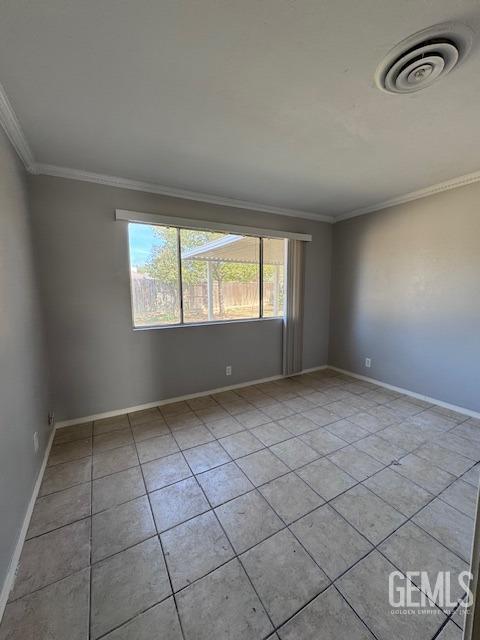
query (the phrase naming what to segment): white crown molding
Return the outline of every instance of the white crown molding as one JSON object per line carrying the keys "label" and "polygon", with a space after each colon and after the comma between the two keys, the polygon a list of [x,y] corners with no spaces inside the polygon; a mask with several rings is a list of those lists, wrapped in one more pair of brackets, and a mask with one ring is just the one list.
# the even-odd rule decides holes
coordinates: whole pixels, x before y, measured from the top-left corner
{"label": "white crown molding", "polygon": [[152,193],[216,205],[225,206],[323,222],[334,223],[388,208],[433,195],[480,181],[480,171],[475,172],[451,179],[420,190],[415,191],[337,216],[331,216],[298,210],[281,208],[268,205],[185,190],[172,188],[148,182],[137,181],[124,178],[52,165],[38,163],[29,168],[30,172],[38,174],[84,181],[109,186]]}
{"label": "white crown molding", "polygon": [[318,214],[301,210],[289,209],[236,199],[169,187],[162,185],[125,178],[42,163],[36,163],[33,154],[17,117],[1,83],[0,86],[0,123],[28,172],[34,174],[38,174],[84,181],[109,186],[163,195],[171,197],[217,205],[262,212],[291,217],[306,219],[321,222],[334,223],[409,202],[480,181],[480,171],[475,172],[458,177],[365,207],[356,209],[337,216]]}
{"label": "white crown molding", "polygon": [[35,173],[39,174],[90,182],[103,185],[157,194],[216,205],[269,213],[284,216],[307,219],[322,222],[333,223],[333,217],[300,210],[282,208],[248,201],[173,188],[154,183],[138,181],[120,177],[40,163],[35,165]]}
{"label": "white crown molding", "polygon": [[33,154],[24,134],[19,121],[8,98],[2,85],[0,83],[0,124],[3,128],[6,134],[26,168],[31,173],[35,173],[35,163]]}
{"label": "white crown molding", "polygon": [[367,207],[357,209],[334,218],[334,222],[339,222],[344,220],[409,202],[415,200],[438,194],[439,193],[474,183],[480,181],[480,171],[475,172],[458,177],[415,191],[377,203]]}

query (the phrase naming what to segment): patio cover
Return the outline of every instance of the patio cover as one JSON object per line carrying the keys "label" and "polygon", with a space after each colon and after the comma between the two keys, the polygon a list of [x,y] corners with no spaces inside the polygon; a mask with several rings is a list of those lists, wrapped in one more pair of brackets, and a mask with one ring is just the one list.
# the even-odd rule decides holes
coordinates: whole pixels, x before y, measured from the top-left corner
{"label": "patio cover", "polygon": [[[189,259],[213,262],[257,263],[259,258],[259,241],[257,237],[236,235],[228,234],[223,237],[190,249],[182,250],[182,259]],[[263,260],[264,264],[278,265],[284,265],[284,260],[285,246],[284,242],[269,242],[267,238],[263,246]]]}

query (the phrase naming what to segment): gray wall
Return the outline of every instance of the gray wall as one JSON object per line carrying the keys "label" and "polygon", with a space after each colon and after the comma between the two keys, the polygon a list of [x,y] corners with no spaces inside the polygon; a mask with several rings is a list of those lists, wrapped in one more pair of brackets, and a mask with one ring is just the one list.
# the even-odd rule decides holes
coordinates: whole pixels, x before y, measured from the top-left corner
{"label": "gray wall", "polygon": [[[1,128],[0,131],[0,371],[0,589],[5,579],[41,463],[49,432],[46,418],[48,414],[47,379],[48,374],[45,358],[42,323],[33,257],[24,171]],[[32,436],[36,430],[39,434],[40,448],[35,456]]]}
{"label": "gray wall", "polygon": [[[334,225],[329,363],[422,394],[480,412],[480,184],[477,183],[381,211],[351,219]],[[373,358],[371,370],[364,367],[364,357]]]}
{"label": "gray wall", "polygon": [[[304,369],[327,363],[331,248],[331,226],[327,224],[194,202],[78,181],[42,176],[29,176],[43,292],[47,307],[48,337],[57,419],[70,419],[274,375],[281,374],[282,328],[279,320],[196,327],[141,330],[132,330],[128,262],[127,224],[114,221],[114,210],[118,208],[311,233],[314,241],[308,244],[306,256],[306,296],[304,338]],[[226,378],[225,364],[233,365],[233,376]]]}

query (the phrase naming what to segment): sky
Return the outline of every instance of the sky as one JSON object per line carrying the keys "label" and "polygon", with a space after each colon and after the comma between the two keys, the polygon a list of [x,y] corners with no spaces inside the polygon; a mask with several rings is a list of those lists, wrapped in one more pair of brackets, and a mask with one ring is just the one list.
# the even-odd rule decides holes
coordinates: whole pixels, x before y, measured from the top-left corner
{"label": "sky", "polygon": [[155,235],[153,226],[142,224],[135,224],[129,223],[130,256],[131,265],[137,267],[143,266],[151,256],[153,247],[161,244],[160,239]]}

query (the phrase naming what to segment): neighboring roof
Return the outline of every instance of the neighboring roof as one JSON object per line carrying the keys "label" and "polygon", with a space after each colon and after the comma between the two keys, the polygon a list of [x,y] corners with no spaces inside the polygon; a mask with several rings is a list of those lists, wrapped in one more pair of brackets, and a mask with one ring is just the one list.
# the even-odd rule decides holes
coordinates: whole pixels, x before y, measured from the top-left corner
{"label": "neighboring roof", "polygon": [[[182,251],[182,259],[189,259],[205,261],[216,261],[248,263],[253,263],[258,262],[259,254],[259,239],[254,237],[244,236],[240,236],[229,234],[200,246],[188,249]],[[283,264],[284,260],[284,243],[278,241],[269,241],[268,239],[264,241],[263,262],[266,264]]]}

